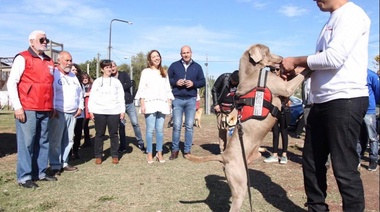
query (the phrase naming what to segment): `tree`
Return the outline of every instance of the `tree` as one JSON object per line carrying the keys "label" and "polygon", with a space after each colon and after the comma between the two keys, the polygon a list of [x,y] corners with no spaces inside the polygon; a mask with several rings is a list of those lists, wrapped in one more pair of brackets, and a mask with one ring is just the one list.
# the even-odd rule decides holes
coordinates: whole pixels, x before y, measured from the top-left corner
{"label": "tree", "polygon": [[373,68],[377,69],[377,73],[380,77],[380,70],[379,66],[380,60],[380,55],[376,55],[378,56],[375,56],[374,61],[375,59],[374,65],[375,63],[375,67]]}
{"label": "tree", "polygon": [[136,88],[138,87],[141,75],[142,70],[146,68],[147,67],[146,60],[146,54],[145,54],[141,52],[133,56],[132,55],[131,61],[133,69],[133,79],[131,80],[134,80]]}
{"label": "tree", "polygon": [[87,60],[86,62],[78,64],[82,71],[83,72],[87,72],[87,64],[89,64],[89,75],[90,75],[92,79],[96,79],[96,70],[97,64],[98,62],[96,58],[91,59],[93,60]]}

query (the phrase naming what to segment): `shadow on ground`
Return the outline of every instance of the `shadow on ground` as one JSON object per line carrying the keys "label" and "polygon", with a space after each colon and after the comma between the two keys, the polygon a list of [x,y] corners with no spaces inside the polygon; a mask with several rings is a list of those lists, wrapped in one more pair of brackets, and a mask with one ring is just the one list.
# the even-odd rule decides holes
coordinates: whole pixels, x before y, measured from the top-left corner
{"label": "shadow on ground", "polygon": [[[94,145],[93,147],[94,141],[94,137],[92,137],[91,140],[91,146],[84,148],[80,148],[78,154],[79,152],[80,158],[78,159],[70,158],[69,164],[72,165],[76,166],[87,162],[92,160],[94,157]],[[119,154],[119,161],[125,154],[129,154],[135,151],[140,151],[137,147],[137,140],[133,137],[126,136],[126,143],[127,141],[126,151],[121,153],[120,151]],[[106,161],[106,160],[111,158],[111,155],[110,148],[106,148],[104,149],[103,150],[103,154],[102,161]],[[110,138],[106,135],[103,139],[105,141],[109,139]],[[131,147],[134,145],[136,148]],[[80,140],[83,141],[83,140],[84,139]]]}
{"label": "shadow on ground", "polygon": [[207,198],[203,200],[197,200],[185,201],[181,200],[180,203],[185,204],[196,204],[200,203],[209,205],[210,211],[229,211],[230,205],[231,202],[229,200],[231,196],[231,193],[228,184],[226,183],[226,179],[227,178],[216,175],[209,175],[205,177],[206,185],[210,192]]}
{"label": "shadow on ground", "polygon": [[[306,210],[298,206],[287,197],[287,192],[279,185],[273,182],[270,177],[263,172],[255,170],[249,170],[251,188],[253,188],[261,193],[261,194],[267,202],[280,211],[285,211],[302,212],[306,211]],[[216,175],[209,175],[205,177],[206,187],[210,190],[209,194],[207,198],[203,200],[180,201],[180,203],[185,204],[194,204],[203,203],[207,204],[211,211],[229,211],[231,202],[230,203],[231,194],[230,189],[225,179],[227,178]],[[252,200],[253,210],[254,210],[255,205]],[[249,198],[248,193],[245,198]]]}
{"label": "shadow on ground", "polygon": [[0,158],[16,153],[17,153],[17,149],[16,134],[14,133],[1,133],[0,136]]}
{"label": "shadow on ground", "polygon": [[250,180],[251,187],[259,191],[265,200],[274,207],[281,211],[303,212],[307,210],[300,207],[290,200],[287,196],[287,192],[280,185],[273,182],[270,177],[263,172],[256,170],[249,170]]}

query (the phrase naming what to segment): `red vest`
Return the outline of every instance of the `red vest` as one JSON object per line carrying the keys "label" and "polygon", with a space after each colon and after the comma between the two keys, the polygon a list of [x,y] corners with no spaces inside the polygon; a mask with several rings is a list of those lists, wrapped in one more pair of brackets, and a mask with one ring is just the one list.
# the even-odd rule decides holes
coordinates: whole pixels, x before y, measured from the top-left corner
{"label": "red vest", "polygon": [[25,69],[22,75],[18,84],[18,93],[21,104],[24,110],[41,111],[51,111],[53,108],[53,72],[54,64],[50,57],[44,55],[44,60],[41,60],[41,58],[34,54],[28,51],[25,51],[18,54],[24,57],[25,61]]}

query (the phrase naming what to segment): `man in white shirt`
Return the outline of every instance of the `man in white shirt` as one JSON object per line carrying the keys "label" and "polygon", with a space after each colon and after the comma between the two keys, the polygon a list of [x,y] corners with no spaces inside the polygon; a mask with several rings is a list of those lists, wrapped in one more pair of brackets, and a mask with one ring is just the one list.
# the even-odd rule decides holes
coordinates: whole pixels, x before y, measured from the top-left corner
{"label": "man in white shirt", "polygon": [[76,121],[76,117],[80,116],[84,107],[83,92],[81,85],[75,74],[71,70],[73,64],[72,61],[72,57],[70,53],[66,51],[63,51],[59,53],[57,60],[58,64],[54,71],[54,81],[53,85],[54,91],[54,113],[49,123],[49,143],[50,141],[49,153],[50,171],[51,175],[59,174],[64,171],[77,171],[79,168],[69,165],[68,164],[69,154],[73,145],[74,129]]}
{"label": "man in white shirt", "polygon": [[293,71],[297,66],[309,68],[314,71],[311,76],[311,93],[313,97],[313,105],[308,116],[305,143],[303,151],[303,166],[304,184],[307,197],[307,204],[309,211],[329,211],[328,206],[325,201],[327,195],[326,168],[325,164],[330,153],[331,161],[335,176],[342,198],[343,211],[363,211],[365,206],[363,186],[360,173],[357,169],[359,159],[356,150],[356,146],[363,118],[368,106],[368,91],[366,84],[370,19],[362,9],[348,0],[314,0],[321,11],[330,13],[330,17],[319,37],[316,48],[316,54],[302,57],[290,57],[283,59],[282,65],[284,70]]}

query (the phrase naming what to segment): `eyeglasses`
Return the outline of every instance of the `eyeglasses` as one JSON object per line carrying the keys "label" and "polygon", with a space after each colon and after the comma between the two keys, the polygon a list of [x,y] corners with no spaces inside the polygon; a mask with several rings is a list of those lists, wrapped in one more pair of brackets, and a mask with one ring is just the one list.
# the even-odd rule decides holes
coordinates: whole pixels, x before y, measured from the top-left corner
{"label": "eyeglasses", "polygon": [[40,38],[39,40],[40,44],[42,44],[46,41],[47,44],[48,42],[49,44],[50,40],[46,38]]}
{"label": "eyeglasses", "polygon": [[270,71],[272,72],[276,71],[276,72],[280,71],[280,68],[271,68]]}

